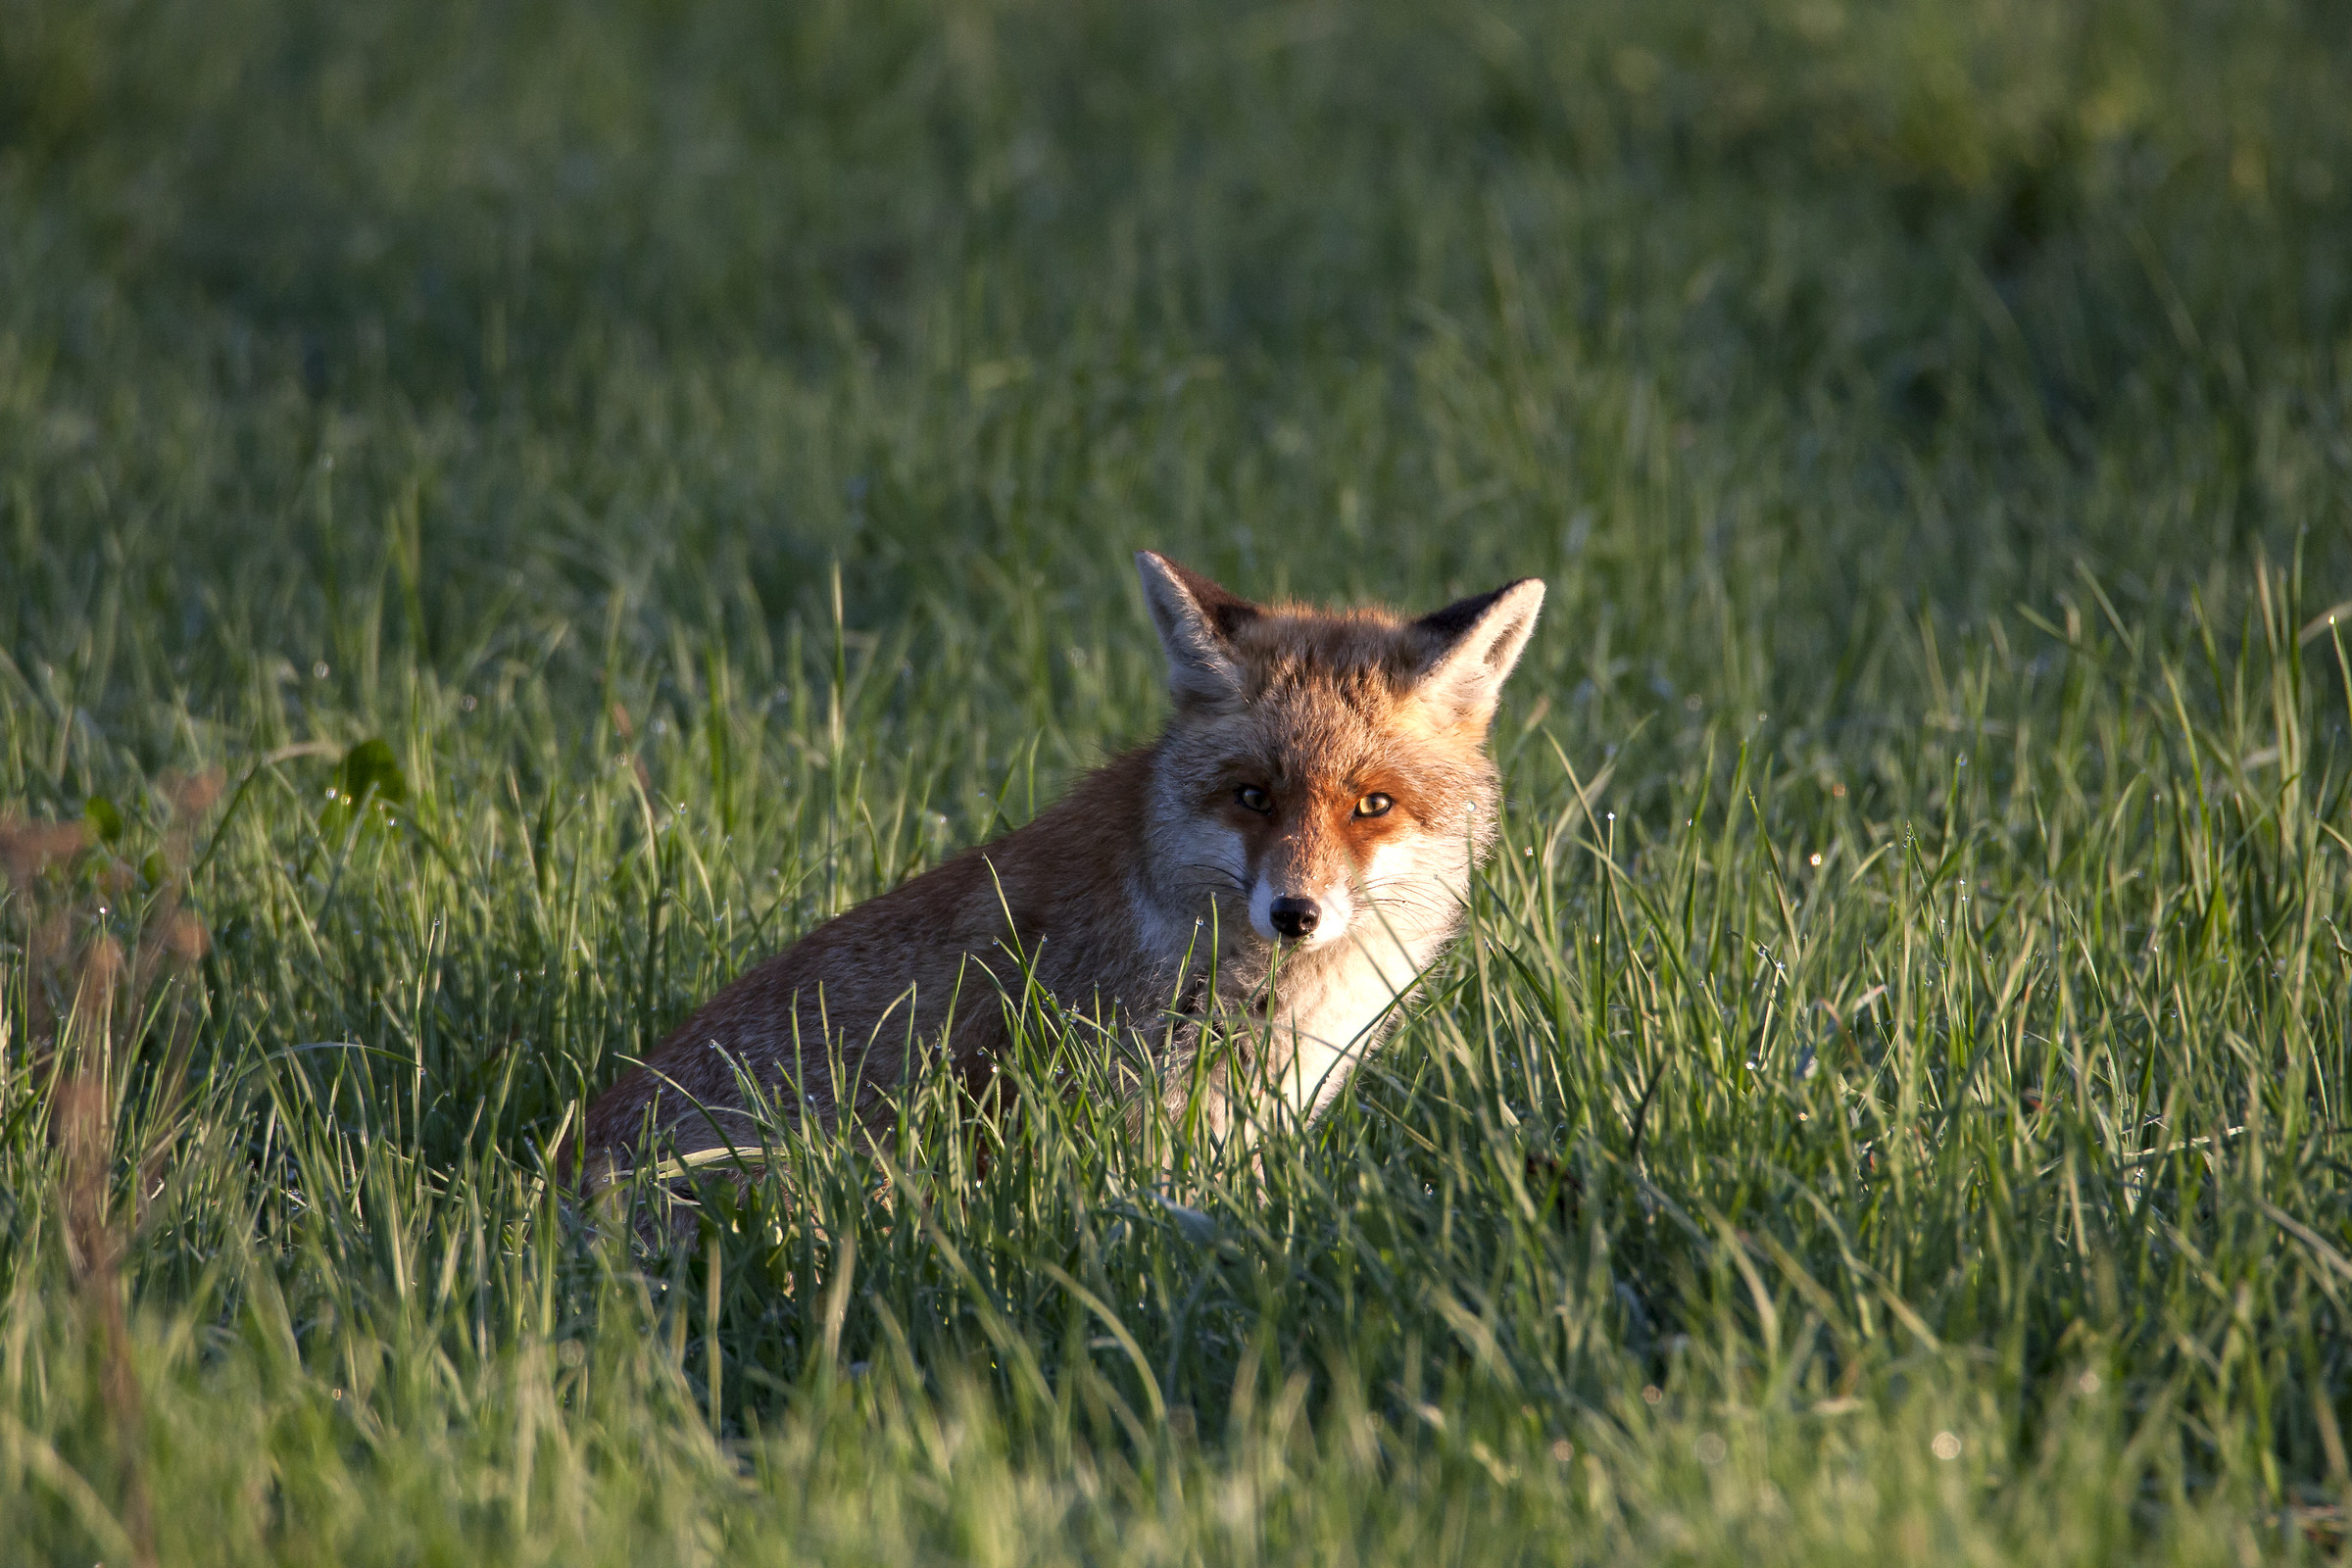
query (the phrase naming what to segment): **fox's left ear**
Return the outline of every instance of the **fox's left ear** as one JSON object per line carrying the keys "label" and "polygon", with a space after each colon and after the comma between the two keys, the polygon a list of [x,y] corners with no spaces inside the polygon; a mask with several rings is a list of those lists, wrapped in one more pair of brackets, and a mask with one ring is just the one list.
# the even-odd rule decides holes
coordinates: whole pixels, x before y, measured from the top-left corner
{"label": "fox's left ear", "polygon": [[1488,594],[1465,599],[1412,622],[1410,628],[1429,651],[1414,688],[1427,699],[1451,710],[1457,722],[1483,727],[1492,720],[1503,682],[1517,662],[1533,631],[1546,590],[1542,579],[1526,577]]}

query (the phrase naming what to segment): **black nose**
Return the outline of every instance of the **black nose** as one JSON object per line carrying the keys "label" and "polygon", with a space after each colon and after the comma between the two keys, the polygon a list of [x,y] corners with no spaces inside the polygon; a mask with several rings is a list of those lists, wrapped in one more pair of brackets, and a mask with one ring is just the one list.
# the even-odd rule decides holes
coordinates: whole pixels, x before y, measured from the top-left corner
{"label": "black nose", "polygon": [[1283,937],[1296,940],[1306,937],[1315,930],[1319,920],[1319,907],[1313,900],[1292,897],[1274,899],[1269,906],[1269,919],[1277,933]]}

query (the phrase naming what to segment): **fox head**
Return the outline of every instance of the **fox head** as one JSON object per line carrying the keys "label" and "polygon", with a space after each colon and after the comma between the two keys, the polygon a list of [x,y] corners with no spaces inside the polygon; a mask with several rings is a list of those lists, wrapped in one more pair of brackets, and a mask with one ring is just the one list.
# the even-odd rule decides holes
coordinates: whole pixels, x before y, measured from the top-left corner
{"label": "fox head", "polygon": [[1474,866],[1492,844],[1499,783],[1484,747],[1502,684],[1526,646],[1544,597],[1544,583],[1531,577],[1412,620],[1379,610],[1324,612],[1298,605],[1256,605],[1155,554],[1138,555],[1147,602],[1167,656],[1174,712],[1156,754],[1146,865],[1162,910],[1216,915],[1227,943],[1252,932],[1257,952],[1311,952],[1384,936],[1419,961],[1453,929]]}

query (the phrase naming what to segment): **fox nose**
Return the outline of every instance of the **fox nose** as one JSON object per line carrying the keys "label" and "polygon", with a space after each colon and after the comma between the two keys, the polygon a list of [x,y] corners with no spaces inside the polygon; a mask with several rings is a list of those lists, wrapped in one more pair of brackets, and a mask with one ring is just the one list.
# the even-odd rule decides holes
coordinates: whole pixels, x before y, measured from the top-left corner
{"label": "fox nose", "polygon": [[1293,897],[1275,898],[1270,905],[1267,918],[1281,937],[1296,940],[1309,936],[1317,927],[1320,911],[1314,900]]}

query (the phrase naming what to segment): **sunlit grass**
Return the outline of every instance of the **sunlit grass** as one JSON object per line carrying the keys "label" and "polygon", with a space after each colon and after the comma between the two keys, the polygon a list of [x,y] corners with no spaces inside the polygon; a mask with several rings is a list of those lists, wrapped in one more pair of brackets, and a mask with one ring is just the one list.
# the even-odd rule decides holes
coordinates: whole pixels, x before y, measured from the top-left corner
{"label": "sunlit grass", "polygon": [[[2237,1561],[2341,1553],[2347,1519],[2352,710],[2345,54],[2319,13],[2071,6],[1496,8],[1460,21],[1400,6],[452,8],[15,7],[0,31],[0,1555],[30,1561]],[[1128,552],[1159,547],[1251,594],[1430,605],[1532,571],[1551,595],[1497,729],[1506,830],[1457,947],[1326,1122],[1224,1149],[1173,1119],[1124,1124],[1115,1043],[1016,994],[1021,1114],[982,1116],[926,1078],[879,1150],[771,1139],[744,1184],[579,1197],[547,1179],[547,1152],[592,1095],[747,960],[1036,809],[1163,711]]]}

